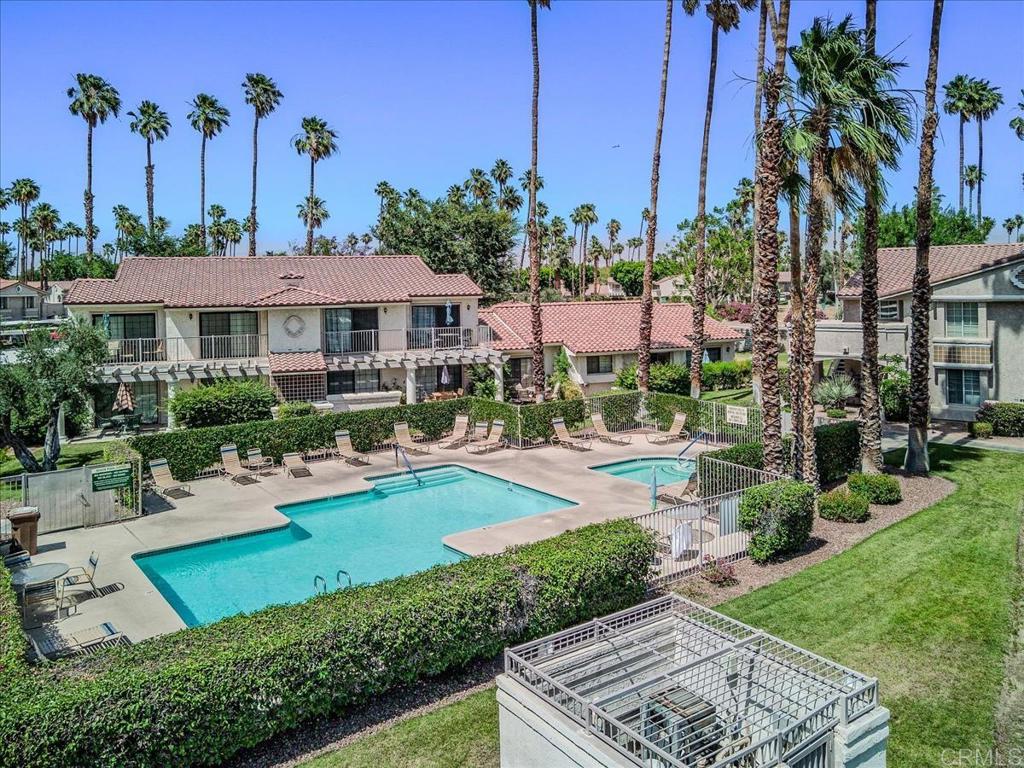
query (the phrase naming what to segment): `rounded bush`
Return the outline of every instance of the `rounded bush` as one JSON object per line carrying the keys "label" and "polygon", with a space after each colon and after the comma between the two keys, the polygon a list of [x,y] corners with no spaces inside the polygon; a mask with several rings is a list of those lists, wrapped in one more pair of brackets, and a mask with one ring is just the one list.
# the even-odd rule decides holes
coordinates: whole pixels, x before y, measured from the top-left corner
{"label": "rounded bush", "polygon": [[746,491],[740,503],[739,516],[740,527],[752,534],[747,551],[754,562],[763,563],[780,556],[797,552],[807,543],[812,529],[814,516],[814,489],[808,484],[791,480],[783,480],[751,488]]}
{"label": "rounded bush", "polygon": [[852,493],[862,495],[872,503],[885,505],[899,503],[902,499],[902,491],[898,480],[890,475],[854,473],[848,477],[848,488]]}
{"label": "rounded bush", "polygon": [[859,493],[853,493],[840,489],[820,494],[818,501],[818,508],[819,514],[823,519],[853,523],[864,522],[870,517],[868,497]]}
{"label": "rounded bush", "polygon": [[994,435],[1024,437],[1024,403],[989,401],[985,401],[977,414],[977,421],[991,423]]}
{"label": "rounded bush", "polygon": [[990,422],[979,421],[972,424],[972,431],[974,436],[983,439],[990,439],[993,434],[993,426]]}
{"label": "rounded bush", "polygon": [[826,410],[826,414],[829,418],[836,419],[846,419],[846,413],[845,409],[839,408],[831,408]]}
{"label": "rounded bush", "polygon": [[279,406],[278,411],[278,419],[295,418],[306,416],[317,415],[318,411],[312,403],[306,402],[288,402]]}

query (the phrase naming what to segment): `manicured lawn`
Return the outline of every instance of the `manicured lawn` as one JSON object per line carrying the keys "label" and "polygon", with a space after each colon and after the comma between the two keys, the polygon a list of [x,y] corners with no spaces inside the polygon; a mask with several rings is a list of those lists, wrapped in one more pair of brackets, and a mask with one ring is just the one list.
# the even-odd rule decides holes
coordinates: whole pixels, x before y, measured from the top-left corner
{"label": "manicured lawn", "polygon": [[705,400],[718,402],[730,405],[741,405],[748,406],[753,405],[753,393],[752,388],[747,388],[719,390],[703,392],[701,394],[701,399]]}
{"label": "manicured lawn", "polygon": [[[92,442],[90,443],[72,443],[62,446],[61,454],[57,463],[59,469],[64,469],[102,463],[104,442]],[[8,448],[8,460],[0,464],[0,477],[8,475],[19,474],[23,471],[21,464]],[[36,457],[42,459],[42,448],[32,450]]]}
{"label": "manicured lawn", "polygon": [[[1022,522],[1019,509],[1024,490],[1024,455],[938,446],[933,449],[933,470],[959,484],[958,490],[939,503],[879,533],[834,558],[722,606],[723,612],[880,679],[882,702],[893,711],[888,765],[900,768],[942,765],[942,749],[979,749],[983,755],[993,747],[994,711],[1003,673],[1003,655],[1008,646],[1015,573],[1015,543]],[[497,719],[493,689],[472,696],[459,703],[363,739],[311,763],[319,768],[401,764],[421,768],[498,766]]]}

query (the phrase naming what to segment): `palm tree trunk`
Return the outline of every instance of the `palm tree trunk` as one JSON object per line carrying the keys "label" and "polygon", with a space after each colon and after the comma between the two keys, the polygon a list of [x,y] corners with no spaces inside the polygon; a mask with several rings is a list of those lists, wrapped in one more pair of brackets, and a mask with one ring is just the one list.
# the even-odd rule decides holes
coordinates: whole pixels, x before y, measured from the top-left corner
{"label": "palm tree trunk", "polygon": [[313,201],[315,194],[315,160],[311,155],[310,162],[310,184],[309,195],[307,203],[307,225],[306,252],[308,256],[313,255]]}
{"label": "palm tree trunk", "polygon": [[718,39],[719,27],[713,18],[712,22],[709,73],[699,177],[698,198],[695,227],[696,233],[696,251],[692,301],[693,318],[692,323],[692,354],[690,376],[690,392],[692,398],[699,398],[702,385],[702,368],[705,338],[704,321],[707,297],[706,230],[706,191],[709,143],[717,65]]}
{"label": "palm tree trunk", "polygon": [[[753,203],[755,223],[755,236],[753,240],[751,259],[751,286],[752,318],[757,318],[759,314],[759,304],[758,275],[759,263],[756,230],[756,223],[760,208],[760,184],[759,169],[760,154],[758,147],[761,129],[761,117],[763,90],[762,77],[764,64],[767,29],[767,3],[774,0],[761,0],[758,33],[757,57],[755,71],[754,114],[754,140],[755,156],[753,172]],[[763,364],[758,347],[754,345],[752,352],[752,386],[754,402],[760,406],[761,400],[761,371]]]}
{"label": "palm tree trunk", "polygon": [[93,231],[93,213],[92,174],[93,138],[93,127],[89,122],[87,132],[87,182],[84,200],[86,228],[86,259],[90,260],[94,250]]}
{"label": "palm tree trunk", "polygon": [[[862,272],[861,317],[863,344],[860,399],[862,419],[860,448],[861,456],[861,471],[867,473],[880,473],[883,467],[881,444],[880,372],[878,356],[878,262],[877,253],[878,231],[878,170],[876,165],[869,169],[869,179],[865,192],[864,221],[864,242]],[[866,0],[866,46],[869,56],[875,54],[877,0]],[[962,149],[962,124],[961,120],[961,153]],[[962,182],[960,194],[962,211]]]}
{"label": "palm tree trunk", "polygon": [[910,364],[910,400],[908,432],[908,447],[905,460],[905,470],[917,474],[927,474],[929,470],[928,443],[929,405],[929,323],[931,292],[929,265],[932,219],[931,193],[933,180],[934,142],[938,121],[935,103],[941,21],[944,0],[934,0],[928,66],[925,87],[925,112],[920,149],[918,189],[917,199],[916,264],[913,281]]}
{"label": "palm tree trunk", "polygon": [[[531,39],[533,76],[531,118],[531,172],[528,207],[528,236],[530,253],[529,280],[531,319],[531,349],[532,379],[536,402],[540,403],[544,401],[545,381],[540,275],[540,258],[536,215],[537,199],[536,181],[538,177],[538,143],[540,71],[537,15],[538,11],[538,0],[530,0],[531,22]],[[499,187],[500,198],[503,187]]]}
{"label": "palm tree trunk", "polygon": [[791,283],[790,306],[790,330],[788,380],[790,390],[789,397],[794,442],[792,452],[794,467],[794,475],[803,476],[803,433],[801,428],[804,410],[803,381],[799,374],[803,367],[803,347],[804,329],[802,273],[799,200],[792,197],[789,201],[789,227]]}
{"label": "palm tree trunk", "polygon": [[147,138],[146,148],[147,154],[146,177],[147,209],[148,223],[150,234],[154,233],[154,168],[152,162],[151,154],[152,142]]}
{"label": "palm tree trunk", "polygon": [[977,117],[978,135],[978,170],[977,193],[977,222],[980,227],[983,217],[982,208],[983,165],[983,120],[981,116]]}
{"label": "palm tree trunk", "polygon": [[205,160],[206,138],[205,134],[203,134],[201,142],[200,169],[200,228],[204,252],[206,251],[207,237],[207,232],[205,218]]}
{"label": "palm tree trunk", "polygon": [[965,114],[961,112],[959,118],[959,201],[958,210],[963,212],[964,190],[964,178],[965,156],[964,148],[965,140],[965,127],[966,119]]}
{"label": "palm tree trunk", "polygon": [[257,208],[257,179],[258,131],[259,119],[258,113],[254,119],[253,134],[252,184],[249,229],[248,257],[256,257],[256,236],[257,220],[256,216]]}
{"label": "palm tree trunk", "polygon": [[[653,273],[657,227],[657,211],[660,177],[661,148],[670,58],[672,24],[673,0],[666,0],[665,32],[657,120],[652,158],[651,188],[643,278],[639,335],[637,384],[640,391],[646,393],[649,389],[650,354],[653,318]],[[643,232],[643,218],[640,231]]]}

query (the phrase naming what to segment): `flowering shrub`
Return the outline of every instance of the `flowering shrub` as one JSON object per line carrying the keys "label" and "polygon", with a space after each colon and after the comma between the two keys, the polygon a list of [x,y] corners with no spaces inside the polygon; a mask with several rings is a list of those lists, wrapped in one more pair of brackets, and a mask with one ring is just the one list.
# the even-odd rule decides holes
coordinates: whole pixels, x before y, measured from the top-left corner
{"label": "flowering shrub", "polygon": [[731,564],[723,560],[717,560],[709,555],[705,555],[705,560],[700,571],[700,576],[706,581],[717,586],[730,586],[739,582],[736,576],[735,567]]}

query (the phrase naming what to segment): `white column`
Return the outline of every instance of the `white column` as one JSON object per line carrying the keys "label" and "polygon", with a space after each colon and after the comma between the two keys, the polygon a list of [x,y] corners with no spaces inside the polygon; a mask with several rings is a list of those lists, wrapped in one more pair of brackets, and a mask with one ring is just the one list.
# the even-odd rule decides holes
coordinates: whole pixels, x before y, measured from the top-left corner
{"label": "white column", "polygon": [[413,367],[406,367],[406,404],[414,404],[416,401],[416,369]]}
{"label": "white column", "polygon": [[496,389],[495,399],[501,403],[504,399],[504,380],[503,365],[500,363],[490,365],[494,374]]}
{"label": "white column", "polygon": [[58,439],[60,444],[65,444],[68,440],[66,432],[65,405],[62,403],[59,407],[57,422]]}
{"label": "white column", "polygon": [[[167,382],[167,400],[169,401],[175,397],[178,391],[178,383],[175,379],[171,381]],[[172,410],[168,407],[166,408],[167,420],[167,428],[173,430],[176,426]]]}

